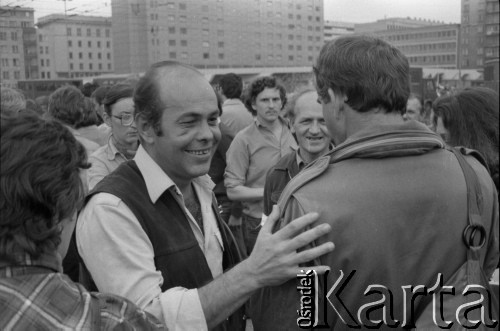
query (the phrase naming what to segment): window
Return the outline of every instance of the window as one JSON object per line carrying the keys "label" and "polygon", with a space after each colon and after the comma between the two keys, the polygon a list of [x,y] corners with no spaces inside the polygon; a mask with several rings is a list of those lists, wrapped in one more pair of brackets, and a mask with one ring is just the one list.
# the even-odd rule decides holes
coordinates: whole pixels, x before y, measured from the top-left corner
{"label": "window", "polygon": [[86,36],[89,37],[91,36],[91,29],[89,28],[87,28],[86,32]]}
{"label": "window", "polygon": [[255,59],[256,61],[260,61],[261,59],[261,54],[255,54]]}
{"label": "window", "polygon": [[168,45],[171,46],[176,46],[176,40],[169,40]]}
{"label": "window", "polygon": [[79,59],[83,59],[83,53],[81,52],[79,52]]}
{"label": "window", "polygon": [[185,15],[181,15],[180,17],[179,15],[179,22],[182,23],[186,23],[187,19]]}
{"label": "window", "polygon": [[[43,36],[41,35],[38,36],[39,42],[42,42],[43,40]],[[1,32],[0,34],[0,40],[4,40],[6,39],[2,39],[1,35],[3,34]]]}
{"label": "window", "polygon": [[224,35],[224,31],[222,30],[217,30],[217,34],[219,37],[223,37]]}
{"label": "window", "polygon": [[17,45],[13,45],[12,48],[12,52],[15,53],[19,53],[19,50]]}
{"label": "window", "polygon": [[169,26],[168,31],[170,34],[174,34],[175,32],[175,27],[170,27]]}
{"label": "window", "polygon": [[187,28],[180,28],[180,33],[183,34],[187,34]]}
{"label": "window", "polygon": [[176,59],[176,52],[169,52],[169,58],[172,59]]}
{"label": "window", "polygon": [[72,47],[72,42],[70,39],[68,42],[68,47]]}
{"label": "window", "polygon": [[49,48],[47,45],[45,48],[45,54],[49,54]]}
{"label": "window", "polygon": [[88,58],[91,59],[92,59],[92,54],[90,51],[88,54]]}
{"label": "window", "polygon": [[181,54],[181,58],[186,59],[187,59],[188,56],[187,52],[182,52]]}
{"label": "window", "polygon": [[101,70],[102,70],[102,63],[99,63],[98,65],[98,69]]}
{"label": "window", "polygon": [[101,30],[100,29],[96,29],[96,37],[101,37]]}
{"label": "window", "polygon": [[208,24],[209,22],[209,21],[208,17],[202,17],[202,24]]}
{"label": "window", "polygon": [[186,3],[180,3],[179,5],[179,9],[182,10],[186,10],[187,7]]}
{"label": "window", "polygon": [[202,29],[202,35],[204,36],[208,36],[209,34],[209,29]]}
{"label": "window", "polygon": [[294,56],[293,55],[289,55],[288,57],[289,61],[293,61],[294,60]]}
{"label": "window", "polygon": [[71,36],[72,34],[72,30],[69,26],[67,29],[67,36]]}
{"label": "window", "polygon": [[210,46],[208,41],[203,41],[202,44],[203,47],[208,48]]}
{"label": "window", "polygon": [[101,46],[101,42],[99,41],[97,41],[97,47],[100,48]]}
{"label": "window", "polygon": [[83,63],[80,63],[79,65],[79,69],[81,70],[85,69],[83,67]]}
{"label": "window", "polygon": [[108,41],[106,43],[106,48],[110,48],[111,43],[112,42]]}
{"label": "window", "polygon": [[219,53],[218,55],[218,59],[223,60],[224,58],[224,53]]}
{"label": "window", "polygon": [[43,54],[43,47],[42,46],[38,48],[40,49],[39,52],[41,54]]}
{"label": "window", "polygon": [[111,65],[109,62],[107,66],[108,70],[109,70],[113,69],[111,67]]}
{"label": "window", "polygon": [[99,51],[97,55],[99,60],[100,59],[102,58],[102,53],[100,52]]}
{"label": "window", "polygon": [[82,34],[81,28],[77,28],[77,36],[81,36]]}
{"label": "window", "polygon": [[11,32],[11,40],[16,41],[17,41],[18,38],[17,33],[18,32]]}
{"label": "window", "polygon": [[[41,72],[41,78],[45,78],[45,72]],[[4,74],[4,79],[9,79],[7,78],[9,77],[5,78],[5,71]]]}
{"label": "window", "polygon": [[82,47],[82,41],[78,41],[78,47]]}
{"label": "window", "polygon": [[109,53],[107,53],[107,59],[110,60],[111,58],[111,54]]}
{"label": "window", "polygon": [[88,47],[92,47],[92,42],[90,41],[88,41]]}
{"label": "window", "polygon": [[187,46],[187,40],[181,40],[181,46]]}
{"label": "window", "polygon": [[203,53],[203,59],[209,59],[209,53]]}
{"label": "window", "polygon": [[2,58],[1,61],[2,66],[7,67],[9,66],[9,59]]}
{"label": "window", "polygon": [[74,67],[73,62],[72,64],[71,62],[69,66],[71,71],[72,69],[73,71]]}
{"label": "window", "polygon": [[224,46],[224,42],[218,42],[218,46],[219,48],[223,48]]}
{"label": "window", "polygon": [[93,70],[93,64],[91,63],[89,63],[89,70]]}
{"label": "window", "polygon": [[175,21],[175,16],[173,15],[168,15],[167,18],[167,20],[172,22]]}
{"label": "window", "polygon": [[13,66],[15,67],[19,66],[19,59],[13,59]]}
{"label": "window", "polygon": [[106,29],[105,31],[105,35],[108,39],[110,36],[110,29]]}
{"label": "window", "polygon": [[44,59],[41,59],[40,62],[40,66],[43,67],[45,66],[45,62]]}
{"label": "window", "polygon": [[50,65],[50,60],[48,59],[46,59],[46,66],[49,67]]}
{"label": "window", "polygon": [[71,52],[69,52],[69,59],[73,59],[73,53]]}

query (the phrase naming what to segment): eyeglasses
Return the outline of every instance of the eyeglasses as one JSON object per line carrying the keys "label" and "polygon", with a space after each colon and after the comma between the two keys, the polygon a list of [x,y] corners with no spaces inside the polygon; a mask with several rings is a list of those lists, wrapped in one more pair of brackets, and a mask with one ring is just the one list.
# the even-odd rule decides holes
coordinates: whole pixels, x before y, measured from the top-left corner
{"label": "eyeglasses", "polygon": [[131,114],[124,114],[121,116],[113,116],[115,115],[111,116],[114,117],[118,119],[120,119],[122,125],[125,126],[131,126],[134,121],[134,116]]}

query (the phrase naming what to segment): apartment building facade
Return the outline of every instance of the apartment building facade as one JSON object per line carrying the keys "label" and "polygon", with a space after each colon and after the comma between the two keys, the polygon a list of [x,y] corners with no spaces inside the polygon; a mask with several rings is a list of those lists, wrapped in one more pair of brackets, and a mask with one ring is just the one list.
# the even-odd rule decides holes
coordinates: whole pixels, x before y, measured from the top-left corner
{"label": "apartment building facade", "polygon": [[113,72],[113,43],[111,23],[111,18],[107,17],[73,15],[68,16],[57,14],[40,17],[37,23],[38,29],[38,50],[40,79],[75,78],[93,76]]}
{"label": "apartment building facade", "polygon": [[0,78],[2,87],[17,87],[17,81],[24,79],[38,78],[38,66],[36,46],[36,31],[34,23],[34,9],[17,6],[2,6],[0,9]]}
{"label": "apartment building facade", "polygon": [[460,24],[446,24],[444,25],[433,25],[417,28],[381,31],[374,32],[373,34],[390,43],[400,49],[407,57],[411,66],[416,67],[441,68],[454,69],[458,68],[458,58],[460,34]]}
{"label": "apartment building facade", "polygon": [[500,5],[498,0],[486,0],[486,5],[485,26],[484,30],[485,34],[484,53],[484,75],[485,85],[495,90],[500,94],[500,88],[499,84],[500,76],[499,68],[500,34]]}
{"label": "apartment building facade", "polygon": [[445,23],[426,19],[405,17],[394,17],[392,18],[387,18],[378,20],[374,22],[363,23],[355,24],[355,33],[360,34],[371,33],[381,31],[389,31],[424,27],[436,25],[442,25]]}
{"label": "apartment building facade", "polygon": [[218,0],[112,0],[112,8],[115,73],[130,73],[143,72],[153,63],[164,60],[177,60],[200,68],[306,66],[312,65],[323,43],[323,0],[258,0],[240,1]]}

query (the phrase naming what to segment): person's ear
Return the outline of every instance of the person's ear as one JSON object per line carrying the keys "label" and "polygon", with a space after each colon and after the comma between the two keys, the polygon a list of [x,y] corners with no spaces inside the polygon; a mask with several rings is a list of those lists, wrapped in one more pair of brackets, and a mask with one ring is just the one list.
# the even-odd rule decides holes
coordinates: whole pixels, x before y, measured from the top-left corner
{"label": "person's ear", "polygon": [[112,120],[110,115],[107,114],[107,112],[103,112],[102,117],[104,122],[107,126],[111,127],[111,120]]}
{"label": "person's ear", "polygon": [[153,125],[147,121],[141,116],[137,116],[135,120],[135,123],[139,134],[143,141],[149,144],[152,144],[156,135]]}
{"label": "person's ear", "polygon": [[328,92],[330,99],[330,101],[333,105],[333,109],[334,117],[337,119],[344,115],[344,111],[345,109],[347,98],[345,95],[341,94],[337,94],[330,88],[329,87]]}

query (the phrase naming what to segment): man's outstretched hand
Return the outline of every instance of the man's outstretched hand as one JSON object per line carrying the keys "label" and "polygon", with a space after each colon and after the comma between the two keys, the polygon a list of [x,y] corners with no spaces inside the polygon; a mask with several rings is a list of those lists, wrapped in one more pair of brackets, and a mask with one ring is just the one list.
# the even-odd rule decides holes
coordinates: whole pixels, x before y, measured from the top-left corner
{"label": "man's outstretched hand", "polygon": [[[258,287],[279,285],[288,280],[297,276],[301,270],[312,268],[300,268],[299,264],[308,262],[320,256],[333,251],[335,245],[331,242],[326,242],[319,246],[306,249],[298,252],[297,250],[307,245],[331,231],[330,225],[326,224],[321,224],[307,230],[318,218],[318,213],[309,213],[294,220],[278,231],[272,234],[272,230],[279,218],[279,207],[275,205],[272,212],[260,231],[251,255],[243,262],[248,270],[249,275],[251,275],[257,283]],[[314,266],[313,268],[319,273],[323,273],[330,268],[326,266]]]}

